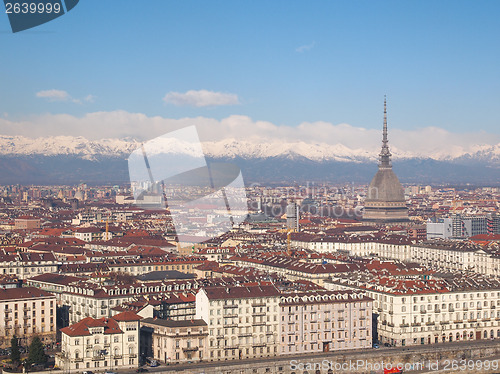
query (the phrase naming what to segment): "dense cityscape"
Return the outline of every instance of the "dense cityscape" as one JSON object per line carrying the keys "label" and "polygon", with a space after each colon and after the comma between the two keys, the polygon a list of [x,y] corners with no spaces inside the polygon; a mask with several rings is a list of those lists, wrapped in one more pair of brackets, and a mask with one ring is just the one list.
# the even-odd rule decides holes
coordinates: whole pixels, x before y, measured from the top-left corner
{"label": "dense cityscape", "polygon": [[[223,215],[192,212],[185,224],[193,235],[178,236],[168,208],[148,208],[134,198],[130,186],[30,186],[12,185],[0,187],[1,272],[2,348],[10,350],[13,338],[26,349],[35,336],[53,353],[54,366],[64,371],[136,369],[146,364],[152,367],[285,356],[404,347],[500,339],[500,187],[402,186],[393,171],[388,143],[387,123],[384,116],[383,138],[378,171],[369,186],[316,184],[285,186],[247,186],[248,213],[244,220],[234,224],[229,231],[211,236]],[[184,187],[185,194],[201,195],[203,187]]]}

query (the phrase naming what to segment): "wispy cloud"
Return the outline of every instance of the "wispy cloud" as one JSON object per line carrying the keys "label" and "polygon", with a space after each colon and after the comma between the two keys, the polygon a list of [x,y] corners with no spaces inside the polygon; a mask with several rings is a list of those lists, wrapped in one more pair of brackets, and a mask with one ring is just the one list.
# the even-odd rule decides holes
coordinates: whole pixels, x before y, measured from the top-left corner
{"label": "wispy cloud", "polygon": [[304,52],[312,49],[316,44],[316,43],[314,40],[312,43],[305,45],[300,46],[294,50],[299,53],[303,53]]}
{"label": "wispy cloud", "polygon": [[45,99],[52,102],[72,102],[78,104],[82,104],[82,100],[86,102],[94,102],[95,96],[91,95],[87,95],[83,100],[74,98],[66,91],[64,90],[50,89],[52,90],[43,90],[36,93],[36,97],[40,98]]}
{"label": "wispy cloud", "polygon": [[178,106],[191,106],[198,107],[217,106],[234,105],[239,104],[239,100],[237,94],[217,92],[205,90],[190,90],[184,93],[174,92],[168,92],[162,100],[166,103]]}
{"label": "wispy cloud", "polygon": [[63,90],[52,89],[50,90],[43,90],[36,93],[36,97],[46,99],[50,101],[68,101],[72,100],[71,96],[68,92]]}

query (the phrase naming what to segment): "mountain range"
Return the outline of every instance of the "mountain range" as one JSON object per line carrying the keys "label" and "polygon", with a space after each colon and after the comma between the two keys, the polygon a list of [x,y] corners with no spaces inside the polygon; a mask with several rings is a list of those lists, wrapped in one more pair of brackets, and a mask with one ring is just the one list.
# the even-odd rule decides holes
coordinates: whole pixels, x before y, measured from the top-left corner
{"label": "mountain range", "polygon": [[[99,184],[110,183],[124,183],[128,182],[127,157],[142,144],[134,139],[113,139],[91,140],[81,137],[64,136],[37,138],[0,135],[0,184],[70,184],[82,182]],[[261,142],[246,140],[225,139],[217,142],[203,142],[202,147],[208,161],[235,162],[241,169],[246,183],[295,182],[318,181],[368,183],[377,169],[378,149],[353,149],[340,144],[308,143],[300,141],[290,142],[279,141]],[[448,149],[444,148],[427,155],[391,147],[395,171],[403,183],[451,183],[500,184],[500,144],[492,145],[479,145],[472,147],[473,151],[468,151],[455,147]],[[189,148],[178,142],[172,142],[166,145],[166,152],[181,154]]]}

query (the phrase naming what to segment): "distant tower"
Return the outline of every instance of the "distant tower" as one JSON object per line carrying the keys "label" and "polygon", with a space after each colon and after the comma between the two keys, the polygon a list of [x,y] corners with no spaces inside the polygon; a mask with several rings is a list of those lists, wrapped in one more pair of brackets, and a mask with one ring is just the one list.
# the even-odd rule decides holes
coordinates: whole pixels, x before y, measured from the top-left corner
{"label": "distant tower", "polygon": [[369,186],[364,208],[363,220],[378,223],[389,223],[408,222],[408,211],[402,186],[392,169],[391,156],[388,144],[387,118],[386,101],[384,96],[384,117],[382,147],[379,156],[379,161],[378,170],[371,182]]}
{"label": "distant tower", "polygon": [[299,230],[299,212],[297,204],[294,202],[292,202],[287,205],[286,211],[287,221],[287,229],[293,230],[298,232]]}

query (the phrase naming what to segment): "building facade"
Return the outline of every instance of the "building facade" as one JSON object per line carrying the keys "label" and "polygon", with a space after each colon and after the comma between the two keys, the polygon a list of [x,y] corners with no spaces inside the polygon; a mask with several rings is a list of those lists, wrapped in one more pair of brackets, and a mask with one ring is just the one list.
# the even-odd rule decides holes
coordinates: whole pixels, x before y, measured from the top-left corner
{"label": "building facade", "polygon": [[296,354],[334,351],[346,349],[372,348],[372,300],[360,292],[344,291],[315,291],[315,292],[283,294],[280,298],[280,323],[279,327],[280,337],[280,347],[279,354]]}
{"label": "building facade", "polygon": [[469,340],[500,339],[500,283],[496,279],[473,276],[467,278],[457,275],[455,279],[437,280],[400,280],[367,276],[351,275],[337,278],[328,283],[328,289],[364,291],[368,297],[373,298],[373,314],[376,320],[377,341],[397,346],[407,346]]}
{"label": "building facade", "polygon": [[0,326],[0,347],[5,348],[10,347],[10,341],[13,336],[17,336],[20,340],[20,344],[27,347],[34,336],[38,336],[44,344],[51,344],[55,343],[56,335],[56,297],[52,294],[33,287],[27,287],[23,288],[18,288],[0,289],[0,312],[3,320]]}
{"label": "building facade", "polygon": [[56,366],[66,372],[80,372],[86,369],[91,371],[104,370],[130,369],[139,366],[139,322],[141,318],[132,312],[123,312],[112,317],[96,319],[88,317],[70,326],[61,329],[61,351],[56,357]]}
{"label": "building facade", "polygon": [[208,325],[208,355],[207,360],[230,360],[273,356],[278,354],[278,328],[279,304],[280,300],[279,291],[272,285],[262,285],[260,286],[208,287],[200,289],[196,296],[196,318],[205,320]]}
{"label": "building facade", "polygon": [[149,352],[154,359],[164,363],[172,363],[193,362],[205,360],[207,356],[207,347],[208,327],[205,321],[198,319],[193,319],[181,321],[168,320],[151,318],[141,321],[141,330],[150,328],[151,339],[149,344],[153,352]]}

